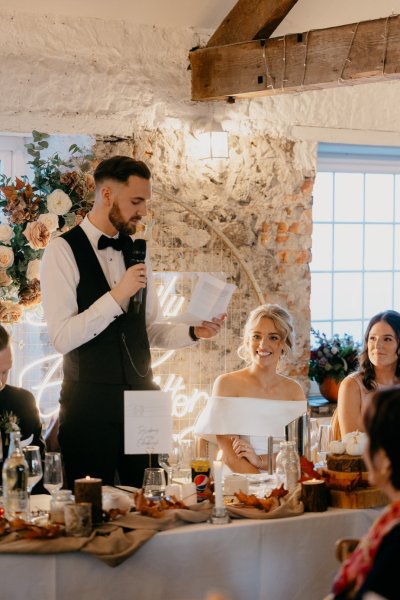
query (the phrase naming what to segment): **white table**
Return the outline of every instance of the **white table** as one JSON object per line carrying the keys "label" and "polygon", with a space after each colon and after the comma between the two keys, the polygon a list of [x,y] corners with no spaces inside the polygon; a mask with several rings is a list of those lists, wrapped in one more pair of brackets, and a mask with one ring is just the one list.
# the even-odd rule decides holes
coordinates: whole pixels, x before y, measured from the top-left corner
{"label": "white table", "polygon": [[0,555],[0,597],[5,600],[118,600],[191,600],[204,599],[208,591],[218,588],[230,595],[230,600],[321,600],[330,588],[332,578],[338,567],[334,554],[334,542],[341,537],[361,537],[380,513],[376,510],[353,510],[331,509],[325,513],[314,513],[292,518],[266,521],[236,520],[228,525],[191,525],[157,534],[134,555],[117,568],[111,568],[94,557],[78,553],[51,555]]}

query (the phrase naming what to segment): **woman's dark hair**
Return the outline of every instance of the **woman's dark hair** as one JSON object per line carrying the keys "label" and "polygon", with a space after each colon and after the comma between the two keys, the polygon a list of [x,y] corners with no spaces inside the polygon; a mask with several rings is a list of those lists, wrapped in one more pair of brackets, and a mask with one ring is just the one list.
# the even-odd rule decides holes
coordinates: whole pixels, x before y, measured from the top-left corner
{"label": "woman's dark hair", "polygon": [[368,451],[372,461],[374,456],[380,449],[384,450],[391,463],[391,469],[390,480],[395,489],[400,490],[400,446],[398,441],[400,428],[400,384],[387,389],[375,393],[363,417],[365,430],[369,438],[369,447]]}
{"label": "woman's dark hair", "polygon": [[377,323],[383,321],[387,323],[392,328],[397,339],[397,354],[398,358],[395,375],[400,379],[400,313],[393,310],[387,310],[372,317],[367,327],[364,337],[364,347],[359,359],[360,366],[359,371],[362,377],[363,383],[366,389],[371,390],[376,389],[375,376],[375,369],[368,356],[368,341],[371,329]]}
{"label": "woman's dark hair", "polygon": [[112,179],[124,183],[127,181],[130,176],[136,176],[148,180],[151,178],[151,173],[145,162],[134,160],[132,157],[118,155],[101,161],[96,168],[94,172],[94,177],[96,185],[106,179]]}
{"label": "woman's dark hair", "polygon": [[4,350],[7,347],[9,343],[10,337],[6,329],[1,325],[0,326],[0,351]]}

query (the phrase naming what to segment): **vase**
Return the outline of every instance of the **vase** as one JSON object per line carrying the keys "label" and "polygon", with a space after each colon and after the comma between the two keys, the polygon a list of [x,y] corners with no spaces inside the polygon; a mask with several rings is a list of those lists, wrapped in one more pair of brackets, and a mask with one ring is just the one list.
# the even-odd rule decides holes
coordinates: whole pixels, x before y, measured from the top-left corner
{"label": "vase", "polygon": [[338,393],[341,382],[337,382],[331,377],[327,376],[319,386],[320,391],[321,395],[325,398],[330,402],[337,402],[338,397]]}

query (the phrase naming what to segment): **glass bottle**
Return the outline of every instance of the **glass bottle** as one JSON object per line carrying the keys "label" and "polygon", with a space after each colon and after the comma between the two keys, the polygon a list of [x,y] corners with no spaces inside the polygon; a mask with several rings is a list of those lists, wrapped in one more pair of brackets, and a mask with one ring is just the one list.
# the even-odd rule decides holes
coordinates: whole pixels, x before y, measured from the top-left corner
{"label": "glass bottle", "polygon": [[286,489],[286,475],[285,466],[287,459],[288,450],[286,441],[280,441],[280,449],[276,457],[275,470],[275,484],[278,489],[282,484],[283,484]]}
{"label": "glass bottle", "polygon": [[10,432],[10,443],[8,456],[4,463],[2,475],[4,500],[6,512],[6,516],[10,521],[18,517],[26,520],[29,515],[28,475],[28,465],[24,457],[20,443],[21,433],[19,430]]}
{"label": "glass bottle", "polygon": [[285,466],[286,482],[286,486],[285,486],[288,491],[292,491],[296,487],[301,474],[300,467],[300,462],[299,455],[296,448],[295,442],[287,442],[287,446],[288,450],[286,463]]}
{"label": "glass bottle", "polygon": [[284,488],[291,492],[295,488],[300,477],[300,465],[299,456],[295,447],[295,442],[288,442],[284,441],[280,443],[280,450],[276,459],[276,469],[275,473],[276,483],[276,487],[280,487],[283,483]]}

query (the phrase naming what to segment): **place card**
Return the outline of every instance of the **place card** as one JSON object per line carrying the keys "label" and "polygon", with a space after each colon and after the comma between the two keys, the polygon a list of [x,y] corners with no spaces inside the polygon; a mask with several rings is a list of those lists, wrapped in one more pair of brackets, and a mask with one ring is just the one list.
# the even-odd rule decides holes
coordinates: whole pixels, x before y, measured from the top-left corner
{"label": "place card", "polygon": [[149,390],[151,391],[125,391],[124,398],[124,420],[125,454],[172,453],[172,398],[170,393],[159,391]]}

